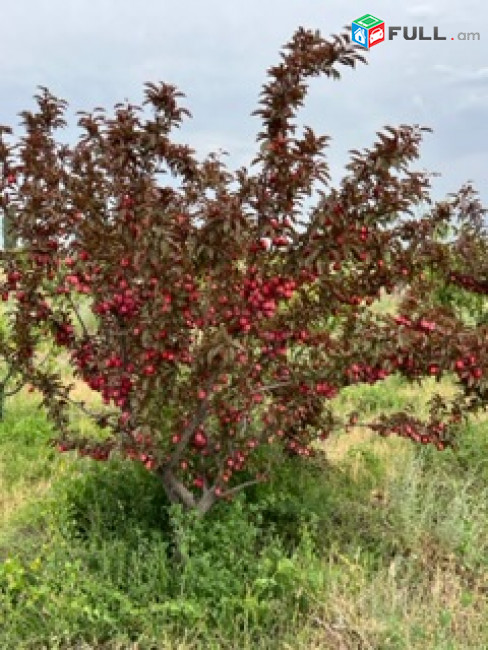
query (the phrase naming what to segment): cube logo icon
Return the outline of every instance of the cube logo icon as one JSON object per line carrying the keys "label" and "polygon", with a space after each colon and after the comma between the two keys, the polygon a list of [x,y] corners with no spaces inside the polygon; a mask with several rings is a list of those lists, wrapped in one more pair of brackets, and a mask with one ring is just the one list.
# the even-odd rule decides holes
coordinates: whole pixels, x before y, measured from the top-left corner
{"label": "cube logo icon", "polygon": [[385,40],[385,26],[384,21],[370,14],[366,14],[352,22],[352,41],[367,49]]}

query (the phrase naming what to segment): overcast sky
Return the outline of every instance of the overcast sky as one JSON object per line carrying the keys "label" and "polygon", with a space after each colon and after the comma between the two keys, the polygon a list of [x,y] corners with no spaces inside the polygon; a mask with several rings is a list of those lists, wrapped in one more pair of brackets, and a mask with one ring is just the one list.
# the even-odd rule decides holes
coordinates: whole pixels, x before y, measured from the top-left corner
{"label": "overcast sky", "polygon": [[[1,80],[0,123],[17,125],[17,112],[33,106],[32,96],[38,85],[46,85],[54,94],[67,100],[72,111],[102,106],[108,108],[118,101],[140,102],[145,81],[164,81],[176,84],[184,93],[193,117],[183,128],[180,137],[203,155],[218,149],[228,150],[231,167],[248,165],[255,152],[255,136],[260,126],[257,118],[252,117],[268,67],[278,62],[278,52],[299,26],[320,30],[324,36],[340,32],[343,26],[369,12],[391,26],[423,26],[425,35],[432,35],[434,26],[446,41],[405,41],[402,35],[372,47],[367,56],[370,65],[344,70],[342,81],[314,80],[306,106],[299,118],[318,132],[333,136],[328,155],[334,182],[338,180],[350,148],[370,147],[377,130],[388,124],[417,123],[434,128],[426,137],[417,168],[440,172],[443,177],[434,180],[434,199],[458,189],[466,180],[472,180],[488,208],[488,4],[482,0],[428,0],[424,3],[399,3],[383,0],[328,0],[171,0],[19,0],[1,3],[0,76]],[[479,32],[480,40],[458,40],[458,32]]]}

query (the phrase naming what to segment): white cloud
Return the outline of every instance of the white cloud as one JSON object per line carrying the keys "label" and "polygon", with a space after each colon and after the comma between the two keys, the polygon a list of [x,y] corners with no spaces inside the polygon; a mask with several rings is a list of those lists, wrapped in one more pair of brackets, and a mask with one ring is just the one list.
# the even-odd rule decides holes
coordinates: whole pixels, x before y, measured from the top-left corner
{"label": "white cloud", "polygon": [[433,71],[442,75],[445,82],[452,85],[470,87],[482,87],[488,85],[488,67],[474,68],[468,69],[470,68],[441,64],[437,64],[432,67]]}
{"label": "white cloud", "polygon": [[459,102],[457,107],[459,111],[463,111],[463,110],[481,107],[482,108],[488,108],[488,89],[481,90],[474,90],[460,96]]}
{"label": "white cloud", "polygon": [[425,102],[422,96],[417,94],[412,97],[412,102],[415,107],[422,109],[425,107]]}
{"label": "white cloud", "polygon": [[439,17],[441,14],[440,10],[431,4],[422,4],[420,5],[414,5],[406,9],[406,13],[409,17],[418,18],[428,18]]}

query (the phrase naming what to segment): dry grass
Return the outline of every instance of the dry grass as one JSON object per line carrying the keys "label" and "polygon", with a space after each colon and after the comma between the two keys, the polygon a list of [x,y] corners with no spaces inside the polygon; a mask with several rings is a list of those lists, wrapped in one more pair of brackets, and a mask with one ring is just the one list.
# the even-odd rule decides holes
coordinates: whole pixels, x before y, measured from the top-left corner
{"label": "dry grass", "polygon": [[[486,578],[478,577],[468,592],[465,578],[459,574],[455,559],[435,557],[435,551],[433,557],[427,554],[419,565],[402,563],[394,559],[384,572],[379,572],[373,580],[364,574],[361,564],[343,563],[344,579],[334,584],[324,607],[318,609],[313,621],[317,629],[306,648],[325,648],[350,650],[388,648],[406,648],[413,650],[431,650],[443,648],[483,649],[488,634],[486,591]],[[351,594],[351,584],[355,585],[355,591]]]}
{"label": "dry grass", "polygon": [[[25,482],[15,485],[15,490],[8,485],[2,476],[0,476],[0,528],[6,525],[9,519],[19,511],[23,507],[31,502],[40,498],[47,494],[52,484],[51,480],[39,480],[35,482]],[[2,461],[0,457],[0,467]]]}

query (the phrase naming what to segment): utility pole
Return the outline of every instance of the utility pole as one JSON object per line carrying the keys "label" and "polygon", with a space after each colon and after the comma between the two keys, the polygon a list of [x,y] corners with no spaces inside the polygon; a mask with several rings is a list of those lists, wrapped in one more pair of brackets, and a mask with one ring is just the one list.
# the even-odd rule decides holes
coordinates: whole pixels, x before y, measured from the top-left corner
{"label": "utility pole", "polygon": [[12,250],[16,248],[17,243],[16,238],[12,230],[12,226],[15,214],[13,206],[9,206],[4,208],[3,213],[2,225],[3,237],[3,250]]}

